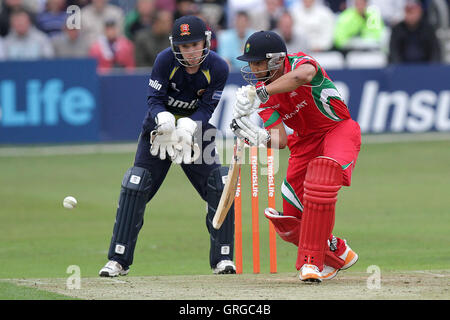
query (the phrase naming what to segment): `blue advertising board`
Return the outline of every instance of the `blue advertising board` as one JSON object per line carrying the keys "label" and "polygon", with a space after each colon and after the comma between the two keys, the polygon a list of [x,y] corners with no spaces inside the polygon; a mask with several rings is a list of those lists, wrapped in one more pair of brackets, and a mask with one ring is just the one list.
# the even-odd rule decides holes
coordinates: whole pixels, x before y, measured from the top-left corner
{"label": "blue advertising board", "polygon": [[135,74],[112,74],[110,75],[102,75],[100,78],[100,95],[101,111],[100,140],[105,141],[137,140],[140,132],[141,126],[147,111],[147,96],[149,79],[149,75]]}
{"label": "blue advertising board", "polygon": [[443,132],[450,132],[450,65],[399,65],[377,70],[348,70],[330,71],[329,75],[336,81],[340,91],[344,96],[352,116],[360,124],[362,133],[419,133],[432,131]]}
{"label": "blue advertising board", "polygon": [[99,137],[99,128],[98,79],[95,60],[88,59],[80,60],[57,60],[27,61],[21,62],[13,61],[0,63],[0,143],[41,143],[97,141]]}

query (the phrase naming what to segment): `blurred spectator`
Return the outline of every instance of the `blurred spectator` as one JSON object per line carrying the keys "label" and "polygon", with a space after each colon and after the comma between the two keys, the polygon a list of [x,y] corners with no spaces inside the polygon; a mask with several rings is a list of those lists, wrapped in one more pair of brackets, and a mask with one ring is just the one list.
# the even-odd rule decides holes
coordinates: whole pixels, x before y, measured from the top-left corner
{"label": "blurred spectator", "polygon": [[254,31],[249,27],[250,23],[249,16],[245,11],[241,11],[236,14],[235,19],[235,24],[234,28],[223,30],[218,34],[218,54],[227,61],[230,66],[231,70],[240,70],[242,66],[246,66],[246,62],[242,61],[236,59],[236,57],[242,54],[244,50],[244,46],[247,39]]}
{"label": "blurred spectator", "polygon": [[150,28],[153,21],[152,21],[155,9],[155,0],[137,0],[136,8],[128,13],[125,18],[125,25],[124,30],[125,34],[130,40],[134,41],[136,33],[141,30],[145,28]]}
{"label": "blurred spectator", "polygon": [[47,0],[46,7],[45,11],[37,15],[36,20],[37,25],[40,30],[44,32],[49,36],[52,37],[62,32],[67,19],[66,6],[66,0]]}
{"label": "blurred spectator", "polygon": [[396,1],[388,0],[370,0],[369,4],[374,7],[378,9],[382,18],[384,22],[387,26],[391,27],[403,20],[404,14],[404,8],[407,0],[394,0]]}
{"label": "blurred spectator", "polygon": [[246,11],[250,16],[252,10],[258,10],[262,7],[264,7],[264,5],[261,0],[227,0],[227,28],[233,28],[235,21],[235,17],[238,12]]}
{"label": "blurred spectator", "polygon": [[441,58],[439,43],[436,37],[435,32],[431,25],[427,22],[423,15],[423,9],[417,1],[412,0],[408,0],[405,10],[405,19],[394,27],[391,34],[389,63],[409,63],[432,62],[439,62]]}
{"label": "blurred spectator", "polygon": [[147,28],[138,32],[135,39],[135,49],[136,65],[140,67],[152,67],[158,53],[170,46],[169,37],[171,33],[173,22],[173,15],[171,11],[161,10],[156,13],[152,28]]}
{"label": "blurred spectator", "polygon": [[134,47],[133,43],[121,34],[118,23],[114,20],[107,20],[104,24],[104,34],[98,38],[96,42],[94,42],[89,51],[89,55],[97,59],[98,63],[98,70],[101,72],[106,72],[114,68],[122,68],[133,69],[135,65]]}
{"label": "blurred spectator", "polygon": [[285,9],[288,10],[295,4],[299,1],[303,1],[301,0],[285,0],[283,1]]}
{"label": "blurred spectator", "polygon": [[[340,13],[346,9],[347,9],[347,0],[323,0],[324,4],[330,8],[334,13]],[[390,1],[392,0],[388,0]]]}
{"label": "blurred spectator", "polygon": [[206,19],[208,24],[215,30],[221,30],[227,28],[226,19],[225,9],[227,0],[196,0],[200,5],[200,10],[202,14]]}
{"label": "blurred spectator", "polygon": [[294,28],[294,22],[292,17],[289,12],[285,11],[281,16],[278,21],[277,27],[274,31],[280,35],[286,43],[287,51],[289,53],[296,53],[300,51],[307,53],[310,51],[308,41],[303,32],[298,29]]}
{"label": "blurred spectator", "polygon": [[1,2],[0,19],[0,36],[4,37],[5,36],[9,33],[10,22],[10,18],[11,12],[15,10],[20,8],[22,9],[24,8],[23,4],[23,0],[4,0]]}
{"label": "blurred spectator", "polygon": [[[318,0],[319,3],[324,5],[331,9],[333,13],[339,13],[343,11],[347,8],[347,4],[348,0]],[[295,6],[302,4],[303,0],[284,0],[284,4],[285,8],[289,10],[289,11]]]}
{"label": "blurred spectator", "polygon": [[117,22],[117,27],[119,30],[123,30],[123,11],[118,7],[114,5],[108,4],[109,0],[92,0],[92,3],[82,8],[81,13],[81,23],[83,30],[88,35],[90,42],[96,41],[99,36],[103,35],[104,27],[105,22],[109,20],[113,20]]}
{"label": "blurred spectator", "polygon": [[215,51],[217,51],[217,45],[218,47],[217,41],[218,43],[217,39],[216,32],[212,26],[211,28],[211,26],[206,18],[200,10],[200,8],[199,7],[194,7],[194,9],[196,8],[196,11],[192,12],[192,15],[196,16],[204,21],[206,25],[207,30],[211,31],[210,50]]}
{"label": "blurred spectator", "polygon": [[124,15],[128,14],[130,12],[136,8],[137,0],[109,0],[109,3],[118,7],[123,11]]}
{"label": "blurred spectator", "polygon": [[164,10],[169,11],[173,13],[175,11],[176,5],[176,1],[174,0],[156,0],[156,6],[158,10]]}
{"label": "blurred spectator", "polygon": [[199,12],[199,9],[197,5],[194,0],[176,0],[176,8],[174,14],[174,20],[175,20],[185,15],[190,15],[194,12]]}
{"label": "blurred spectator", "polygon": [[367,8],[367,0],[354,0],[354,6],[347,9],[340,14],[339,15],[335,26],[334,35],[334,45],[336,49],[344,51],[349,50],[361,50],[380,49],[382,43],[385,27],[378,10]]}
{"label": "blurred spectator", "polygon": [[23,9],[15,9],[10,16],[10,31],[5,40],[4,47],[5,45],[5,55],[7,59],[24,60],[46,58],[52,58],[54,55],[53,49],[51,43],[46,35],[33,26],[28,12]]}
{"label": "blurred spectator", "polygon": [[82,8],[90,4],[91,0],[67,0],[67,4],[68,6],[75,5],[81,8]]}
{"label": "blurred spectator", "polygon": [[55,56],[59,58],[73,58],[84,57],[88,56],[90,45],[89,39],[86,36],[81,30],[77,29],[68,29],[65,25],[62,33],[52,38],[53,47],[54,47]]}
{"label": "blurred spectator", "polygon": [[22,0],[22,4],[23,8],[33,15],[35,15],[45,11],[45,8],[47,0]]}
{"label": "blurred spectator", "polygon": [[290,11],[294,20],[294,29],[301,31],[307,39],[311,51],[326,51],[331,49],[333,45],[334,30],[335,22],[335,16],[329,8],[315,0],[303,0],[303,3],[298,5],[294,5]]}
{"label": "blurred spectator", "polygon": [[446,30],[447,34],[449,32],[448,29],[450,29],[450,0],[431,0],[430,5],[429,3],[427,14],[428,20],[435,30]]}
{"label": "blurred spectator", "polygon": [[251,9],[252,10],[247,11],[251,18],[251,22],[250,27],[255,30],[272,30],[276,28],[278,20],[284,11],[283,0],[265,0],[263,4]]}

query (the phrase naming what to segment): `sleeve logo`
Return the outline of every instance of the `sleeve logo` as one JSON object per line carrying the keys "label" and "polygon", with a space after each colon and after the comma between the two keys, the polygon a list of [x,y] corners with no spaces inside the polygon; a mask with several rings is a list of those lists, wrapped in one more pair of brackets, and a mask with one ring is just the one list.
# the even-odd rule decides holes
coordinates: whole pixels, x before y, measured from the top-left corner
{"label": "sleeve logo", "polygon": [[162,87],[162,85],[156,80],[154,80],[150,79],[149,82],[149,86],[159,91]]}
{"label": "sleeve logo", "polygon": [[214,100],[220,100],[223,91],[215,90],[212,96],[213,101]]}

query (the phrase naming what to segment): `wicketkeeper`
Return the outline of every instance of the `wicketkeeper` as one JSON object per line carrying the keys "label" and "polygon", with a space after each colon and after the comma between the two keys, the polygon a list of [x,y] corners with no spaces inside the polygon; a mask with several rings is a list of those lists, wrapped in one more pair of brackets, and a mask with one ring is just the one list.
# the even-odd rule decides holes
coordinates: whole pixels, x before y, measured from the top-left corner
{"label": "wicketkeeper", "polygon": [[[163,182],[172,163],[180,164],[184,172],[203,200],[207,202],[206,225],[210,235],[210,244],[209,263],[215,274],[235,273],[235,266],[233,262],[234,230],[234,210],[233,206],[219,231],[212,227],[212,221],[223,190],[223,177],[227,175],[228,169],[220,165],[215,149],[214,135],[207,141],[203,141],[201,133],[216,129],[208,122],[219,101],[229,73],[228,64],[210,49],[211,34],[202,20],[194,16],[185,16],[175,20],[170,40],[171,46],[158,54],[149,79],[148,110],[139,139],[134,164],[125,174],[123,179],[112,237],[108,254],[108,262],[99,272],[100,276],[111,277],[127,274],[133,261],[133,256],[139,232],[142,226],[146,205],[154,196]],[[178,212],[168,205],[165,212],[158,212],[156,216],[163,214],[172,215],[175,220]],[[201,134],[199,139],[193,140],[197,133]]]}
{"label": "wicketkeeper", "polygon": [[[238,90],[232,125],[235,135],[251,145],[285,148],[287,146],[291,152],[286,177],[282,184],[283,212],[278,212],[272,208],[265,209],[265,216],[272,221],[278,234],[281,238],[298,246],[296,269],[300,270],[299,277],[302,281],[317,282],[334,277],[339,270],[347,269],[357,261],[358,256],[345,241],[332,234],[335,218],[335,206],[339,189],[343,186],[350,186],[352,173],[360,150],[361,138],[359,125],[352,119],[343,98],[326,72],[314,58],[302,52],[287,55],[286,44],[275,32],[261,31],[251,35],[246,42],[243,54],[238,59],[249,63],[241,71],[245,79],[251,84]],[[249,116],[254,111],[258,112],[264,123],[263,129],[250,121]],[[293,134],[287,135],[285,125],[293,130]],[[251,98],[255,95],[248,93],[256,89],[256,99]]]}

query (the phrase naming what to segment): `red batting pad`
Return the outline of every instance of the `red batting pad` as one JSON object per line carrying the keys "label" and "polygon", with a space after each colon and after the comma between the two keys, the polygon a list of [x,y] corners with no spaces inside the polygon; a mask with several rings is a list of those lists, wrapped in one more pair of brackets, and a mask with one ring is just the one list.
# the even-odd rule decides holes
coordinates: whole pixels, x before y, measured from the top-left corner
{"label": "red batting pad", "polygon": [[267,208],[264,212],[265,216],[271,221],[278,235],[285,241],[292,243],[297,246],[298,246],[300,227],[300,219],[292,216],[284,216],[278,215],[276,211],[271,208]]}
{"label": "red batting pad", "polygon": [[337,194],[342,185],[343,175],[341,166],[334,159],[323,157],[319,157],[312,160],[308,165],[304,185],[304,207],[300,232],[298,253],[296,267],[299,270],[305,263],[315,265],[322,271],[325,255],[328,250],[327,241],[330,237],[334,226],[335,212],[335,205],[337,201]]}

